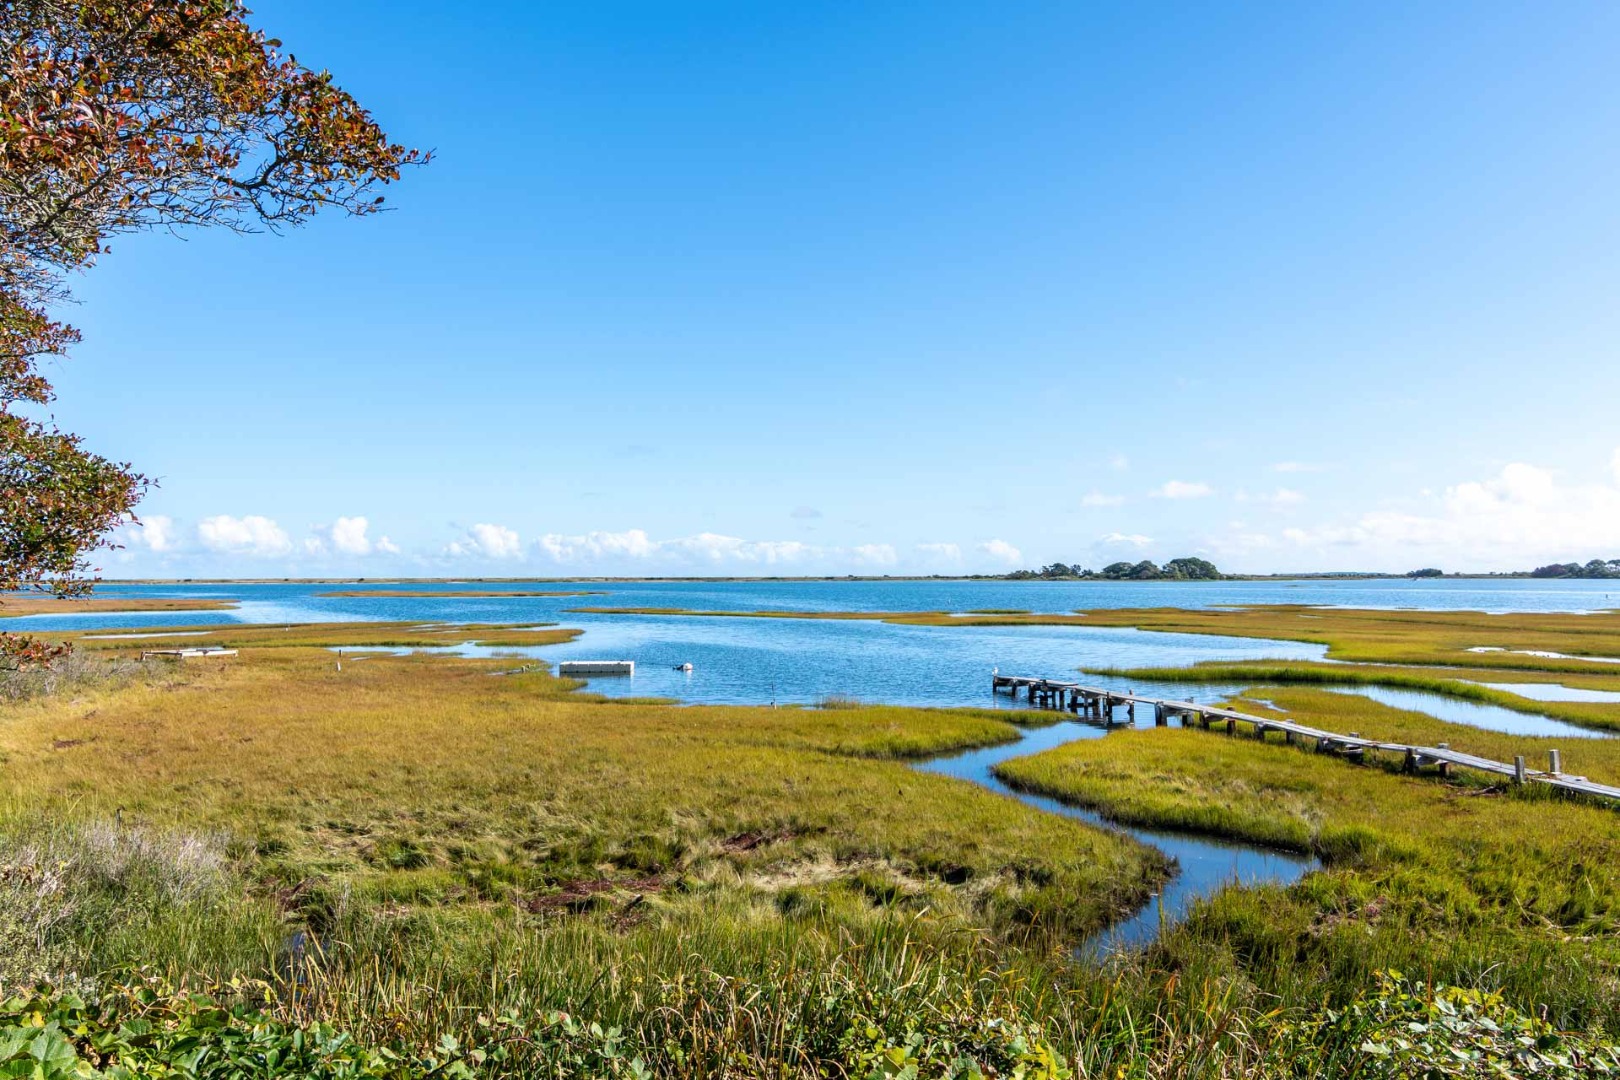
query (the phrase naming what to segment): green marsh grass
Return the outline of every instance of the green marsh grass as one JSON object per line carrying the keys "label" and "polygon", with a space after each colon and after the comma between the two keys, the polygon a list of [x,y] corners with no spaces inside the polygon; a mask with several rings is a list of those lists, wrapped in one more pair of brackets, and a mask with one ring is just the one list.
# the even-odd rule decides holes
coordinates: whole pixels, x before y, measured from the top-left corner
{"label": "green marsh grass", "polygon": [[[1196,731],[1118,732],[1001,766],[1009,781],[1099,808],[1119,820],[1187,828],[1318,853],[1325,868],[1290,888],[1229,888],[1201,903],[1151,947],[1098,965],[1073,959],[1070,948],[1163,882],[1163,860],[1134,842],[908,766],[931,753],[1007,742],[1057,714],[885,707],[844,700],[824,709],[678,707],[581,695],[574,683],[498,661],[380,655],[337,671],[328,647],[483,640],[519,643],[560,629],[376,624],[210,629],[244,653],[210,664],[146,665],[131,679],[67,683],[0,710],[0,911],[14,983],[41,974],[112,987],[138,969],[269,1010],[273,1021],[310,1031],[330,1021],[367,1043],[428,1055],[445,1037],[517,1056],[465,1062],[473,1075],[633,1075],[628,1062],[664,1077],[948,1076],[964,1054],[1009,1075],[1161,1078],[1400,1077],[1359,1048],[1400,1016],[1381,971],[1504,994],[1492,1024],[1518,1031],[1524,1012],[1600,1041],[1620,1029],[1620,828],[1614,811],[1467,782],[1448,783]],[[1307,724],[1408,741],[1443,741],[1500,757],[1495,736],[1306,686],[1263,692]],[[1600,777],[1620,759],[1598,742],[1562,745],[1569,767]],[[120,664],[141,642],[98,642],[93,658]],[[565,1031],[546,1018],[557,1009],[585,1023]]]}
{"label": "green marsh grass", "polygon": [[578,637],[581,631],[551,625],[463,624],[450,625],[433,622],[354,622],[330,624],[241,624],[162,627],[144,633],[165,635],[184,633],[184,638],[134,636],[144,632],[137,629],[102,632],[113,636],[62,634],[76,648],[131,655],[143,650],[178,647],[265,648],[308,648],[401,649],[472,644],[489,647],[533,647],[565,643]]}
{"label": "green marsh grass", "polygon": [[111,612],[198,611],[235,609],[238,605],[235,600],[184,598],[131,597],[127,598],[84,598],[70,599],[22,593],[0,594],[0,618],[34,615]]}
{"label": "green marsh grass", "polygon": [[[1227,890],[1204,904],[1149,951],[1170,966],[1197,961],[1263,987],[1283,1001],[1342,1000],[1384,968],[1417,971],[1439,981],[1501,988],[1520,1003],[1546,1008],[1560,1026],[1614,1028],[1620,1014],[1620,819],[1615,810],[1530,790],[1401,774],[1396,767],[1360,766],[1304,749],[1186,729],[1124,731],[1004,763],[997,773],[1013,785],[1093,808],[1115,820],[1148,827],[1184,829],[1317,854],[1326,867],[1292,888]],[[1451,734],[1457,746],[1460,728],[1363,700],[1309,690],[1266,691],[1304,723],[1356,729],[1377,739]],[[1595,740],[1578,750],[1620,762],[1616,751]],[[1492,733],[1474,732],[1479,753],[1491,751]]]}

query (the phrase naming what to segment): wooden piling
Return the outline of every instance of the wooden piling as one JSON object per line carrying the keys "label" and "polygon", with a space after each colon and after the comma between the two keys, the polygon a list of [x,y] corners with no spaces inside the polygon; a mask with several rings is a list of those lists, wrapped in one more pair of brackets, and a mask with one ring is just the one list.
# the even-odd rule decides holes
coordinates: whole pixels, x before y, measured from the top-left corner
{"label": "wooden piling", "polygon": [[1433,765],[1442,777],[1450,777],[1454,766],[1473,769],[1520,783],[1539,783],[1567,792],[1620,802],[1620,787],[1596,783],[1582,777],[1563,774],[1560,752],[1549,750],[1549,771],[1531,771],[1518,757],[1511,764],[1453,750],[1446,743],[1425,747],[1367,739],[1354,732],[1340,734],[1269,716],[1261,717],[1191,702],[1154,699],[1108,689],[1042,679],[1002,675],[994,671],[991,690],[998,693],[1004,688],[1015,701],[1021,687],[1032,704],[1038,701],[1056,709],[1067,708],[1113,724],[1119,706],[1124,704],[1133,721],[1136,702],[1153,705],[1155,727],[1168,727],[1172,718],[1184,729],[1196,723],[1207,731],[1219,720],[1230,736],[1242,722],[1252,725],[1255,739],[1265,741],[1270,730],[1281,730],[1288,745],[1314,744],[1317,751],[1360,762],[1382,751],[1401,755],[1403,770],[1414,773]]}

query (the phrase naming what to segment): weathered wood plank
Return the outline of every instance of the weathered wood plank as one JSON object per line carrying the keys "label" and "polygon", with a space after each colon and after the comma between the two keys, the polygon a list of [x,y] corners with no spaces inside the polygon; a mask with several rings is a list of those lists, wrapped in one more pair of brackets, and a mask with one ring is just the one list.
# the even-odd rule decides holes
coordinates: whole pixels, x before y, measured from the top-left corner
{"label": "weathered wood plank", "polygon": [[1341,755],[1363,756],[1367,752],[1387,752],[1402,756],[1409,767],[1439,766],[1444,772],[1454,765],[1523,782],[1544,784],[1555,789],[1620,801],[1620,787],[1595,783],[1581,777],[1563,774],[1557,750],[1550,755],[1550,771],[1523,769],[1516,763],[1506,763],[1445,748],[1382,742],[1323,730],[1298,723],[1187,702],[1153,698],[1078,683],[995,674],[992,679],[992,691],[1008,687],[1015,698],[1020,688],[1025,688],[1032,703],[1039,693],[1046,701],[1069,701],[1072,707],[1111,722],[1113,706],[1123,703],[1133,709],[1137,703],[1154,706],[1156,723],[1177,714],[1185,725],[1189,716],[1198,719],[1207,731],[1212,721],[1225,721],[1222,727],[1231,734],[1238,723],[1251,724],[1262,739],[1266,731],[1283,731],[1289,745],[1302,738]]}

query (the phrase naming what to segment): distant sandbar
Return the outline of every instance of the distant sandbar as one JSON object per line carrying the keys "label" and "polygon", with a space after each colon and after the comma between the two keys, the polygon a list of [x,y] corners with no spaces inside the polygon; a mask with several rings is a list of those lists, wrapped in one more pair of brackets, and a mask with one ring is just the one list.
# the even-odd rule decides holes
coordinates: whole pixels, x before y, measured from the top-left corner
{"label": "distant sandbar", "polygon": [[237,601],[228,599],[176,598],[120,598],[68,599],[52,597],[14,596],[0,597],[0,618],[55,614],[223,610],[237,608]]}
{"label": "distant sandbar", "polygon": [[314,595],[325,598],[353,598],[372,597],[395,598],[517,598],[550,597],[576,597],[608,594],[601,591],[508,591],[486,590],[440,590],[357,589],[322,592]]}

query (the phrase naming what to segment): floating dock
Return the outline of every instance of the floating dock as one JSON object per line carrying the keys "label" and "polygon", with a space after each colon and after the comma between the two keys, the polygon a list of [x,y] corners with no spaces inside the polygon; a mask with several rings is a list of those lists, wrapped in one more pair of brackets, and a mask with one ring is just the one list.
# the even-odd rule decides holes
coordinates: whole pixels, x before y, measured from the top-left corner
{"label": "floating dock", "polygon": [[175,659],[206,658],[237,656],[238,650],[229,648],[201,646],[197,647],[148,650],[141,651],[140,658],[143,662],[150,657],[163,657]]}
{"label": "floating dock", "polygon": [[[1227,735],[1235,736],[1240,725],[1249,725],[1253,737],[1264,741],[1271,732],[1282,733],[1285,744],[1312,743],[1317,751],[1360,761],[1370,754],[1385,753],[1401,755],[1405,771],[1414,772],[1430,766],[1447,776],[1453,767],[1468,768],[1501,776],[1517,784],[1538,783],[1560,790],[1620,802],[1620,787],[1601,784],[1562,771],[1561,751],[1550,750],[1548,770],[1529,770],[1522,755],[1511,764],[1455,751],[1445,744],[1426,747],[1364,739],[1355,733],[1339,734],[1288,721],[1190,702],[1156,699],[1082,684],[993,673],[992,692],[1008,691],[1015,700],[1022,689],[1031,705],[1078,713],[1109,725],[1134,723],[1137,704],[1154,708],[1155,726],[1166,727],[1172,718],[1183,728],[1196,724],[1207,731],[1220,726]],[[1116,720],[1116,710],[1123,706],[1127,716]]]}
{"label": "floating dock", "polygon": [[585,660],[583,661],[563,661],[558,663],[558,675],[563,676],[633,676],[635,672],[635,662],[631,660]]}

